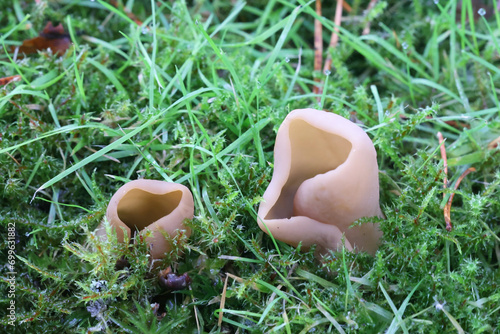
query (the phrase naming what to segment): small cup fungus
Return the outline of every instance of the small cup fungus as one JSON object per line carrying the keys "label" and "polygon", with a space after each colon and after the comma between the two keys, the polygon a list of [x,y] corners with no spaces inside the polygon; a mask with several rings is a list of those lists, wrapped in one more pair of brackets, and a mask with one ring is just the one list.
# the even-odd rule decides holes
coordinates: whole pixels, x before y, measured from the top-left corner
{"label": "small cup fungus", "polygon": [[359,226],[349,227],[353,222],[362,217],[384,217],[379,206],[379,192],[378,169],[375,150],[372,142],[362,129],[343,117],[323,111],[311,109],[299,109],[291,112],[280,126],[276,139],[274,153],[274,170],[271,182],[265,192],[258,211],[258,224],[263,231],[272,234],[274,238],[294,246],[301,242],[304,250],[316,243],[318,254],[324,254],[331,250],[338,250],[342,245],[342,234],[345,234],[345,245],[348,250],[356,249],[374,254],[378,248],[379,239],[382,234],[375,223],[365,223]]}
{"label": "small cup fungus", "polygon": [[[188,238],[191,233],[191,229],[183,224],[184,220],[194,218],[194,204],[192,194],[188,188],[180,184],[154,180],[141,179],[132,181],[122,186],[112,197],[106,211],[106,217],[110,225],[116,232],[119,242],[124,242],[124,231],[131,238],[133,232],[138,231],[138,235],[144,234],[148,230],[152,231],[152,235],[145,240],[150,246],[152,259],[161,259],[173,248],[164,234],[173,237],[182,231]],[[102,222],[95,231],[98,237],[106,237],[106,232]]]}

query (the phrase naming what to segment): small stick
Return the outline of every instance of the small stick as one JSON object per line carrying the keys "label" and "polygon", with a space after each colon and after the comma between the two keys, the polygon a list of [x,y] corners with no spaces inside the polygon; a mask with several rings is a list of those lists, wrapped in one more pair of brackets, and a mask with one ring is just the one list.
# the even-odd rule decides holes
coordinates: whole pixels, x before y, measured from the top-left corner
{"label": "small stick", "polygon": [[[322,30],[322,26],[321,22],[317,19],[315,19],[314,24],[314,71],[317,72],[321,71],[322,64],[323,50]],[[316,0],[316,13],[320,16],[322,15],[321,0]],[[319,86],[315,84],[313,87],[313,94],[318,94],[319,90]],[[314,78],[315,83],[319,83],[321,81],[319,77]]]}
{"label": "small stick", "polygon": [[[441,132],[438,132],[437,135],[439,141],[441,154],[442,159],[444,163],[444,173],[443,188],[446,189],[447,187],[448,180],[447,179],[448,170],[447,165],[447,160],[446,149],[444,144],[444,140]],[[444,199],[445,195],[443,192],[443,197]]]}
{"label": "small stick", "polygon": [[17,159],[16,159],[8,152],[6,152],[9,157],[13,160],[14,160],[14,161],[18,166],[22,166]]}
{"label": "small stick", "polygon": [[[333,31],[331,37],[330,41],[329,48],[334,48],[337,46],[339,37],[338,33],[339,31],[338,27],[341,23],[343,3],[343,0],[337,0],[337,3],[335,15],[334,22],[336,26]],[[327,73],[331,70],[332,58],[328,52],[323,69],[323,73]],[[321,95],[323,91],[323,85],[324,81],[322,80],[318,90],[318,94]],[[318,102],[320,101],[321,97],[318,97]]]}
{"label": "small stick", "polygon": [[352,11],[352,7],[346,2],[343,2],[342,6],[345,11],[349,13],[353,12]]}
{"label": "small stick", "polygon": [[[447,231],[451,231],[452,230],[451,217],[450,219],[451,207],[452,201],[455,194],[456,193],[452,193],[444,209],[444,215],[446,226]],[[471,172],[477,171],[474,167],[470,167],[464,172],[462,174],[457,180],[457,181],[454,187],[454,190],[456,190],[463,179],[466,176]]]}
{"label": "small stick", "polygon": [[[377,2],[377,0],[370,0],[370,2],[366,10],[366,15],[370,14],[369,13],[374,7]],[[366,35],[370,33],[370,31],[371,21],[367,21],[362,33],[362,35]]]}
{"label": "small stick", "polygon": [[[341,24],[342,12],[343,4],[343,0],[337,0],[337,4],[336,9],[334,22],[336,26],[333,31],[331,37],[330,41],[329,48],[334,48],[337,46],[339,37],[338,32],[339,32],[339,28],[338,28]],[[323,72],[330,71],[331,69],[332,58],[331,57],[328,53],[323,70]]]}

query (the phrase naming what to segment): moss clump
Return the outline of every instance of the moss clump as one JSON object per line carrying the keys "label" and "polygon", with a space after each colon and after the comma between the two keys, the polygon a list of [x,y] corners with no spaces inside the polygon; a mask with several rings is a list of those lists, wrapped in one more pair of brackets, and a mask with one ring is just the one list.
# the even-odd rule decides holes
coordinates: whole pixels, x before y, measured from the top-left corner
{"label": "moss clump", "polygon": [[[500,105],[498,95],[499,14],[486,6],[484,15],[477,14],[476,1],[451,1],[423,6],[419,1],[379,1],[373,10],[365,12],[366,2],[352,1],[352,11],[344,11],[338,48],[324,51],[333,58],[330,75],[313,70],[314,18],[323,24],[325,46],[333,29],[334,9],[325,5],[322,17],[317,16],[312,3],[263,1],[249,3],[186,1],[140,3],[92,1],[28,1],[0,2],[0,30],[5,50],[39,34],[48,21],[61,22],[76,42],[62,57],[45,50],[29,55],[0,54],[0,77],[20,75],[22,80],[0,86],[0,218],[2,250],[15,245],[15,258],[4,252],[0,255],[4,296],[0,301],[2,326],[10,326],[7,307],[15,300],[15,327],[26,332],[126,332],[284,332],[291,333],[322,332],[488,333],[499,331],[499,176]],[[305,253],[270,239],[256,225],[256,210],[272,173],[272,152],[276,130],[290,110],[307,107],[322,108],[358,122],[375,142],[380,170],[383,241],[375,257],[345,252],[332,253],[322,264],[314,261],[313,250]],[[103,218],[108,199],[123,182],[140,177],[171,180],[190,186],[195,199],[196,215],[190,225],[194,232],[190,240],[178,239],[175,247],[184,251],[182,257],[168,256],[157,269],[148,264],[148,247],[143,241],[134,244],[98,243],[92,232]],[[170,264],[176,273],[188,273],[193,281],[189,289],[168,292],[158,285],[157,272]],[[445,173],[437,133],[444,135],[449,183],[443,188]],[[450,215],[452,230],[446,231],[444,208],[454,192]],[[314,77],[322,81],[322,96],[313,95]],[[458,178],[471,166],[477,170],[466,176],[455,190]],[[15,271],[15,296],[8,297],[13,286],[8,271]],[[361,35],[369,22],[370,34]]]}

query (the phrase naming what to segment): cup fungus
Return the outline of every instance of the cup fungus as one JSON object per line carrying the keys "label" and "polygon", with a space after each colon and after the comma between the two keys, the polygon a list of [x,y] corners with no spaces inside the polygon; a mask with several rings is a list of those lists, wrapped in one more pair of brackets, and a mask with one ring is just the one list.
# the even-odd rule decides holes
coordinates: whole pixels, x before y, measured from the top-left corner
{"label": "cup fungus", "polygon": [[[124,242],[124,232],[130,237],[137,231],[136,237],[144,233],[148,230],[152,231],[152,235],[146,239],[153,259],[162,259],[172,248],[171,243],[166,236],[173,238],[178,233],[184,233],[188,238],[191,233],[191,229],[183,224],[184,220],[194,218],[194,204],[192,194],[188,188],[180,184],[162,181],[141,179],[132,181],[122,186],[112,197],[106,211],[106,217],[109,223],[116,232],[119,242]],[[98,237],[106,237],[106,232],[102,222],[95,231]]]}
{"label": "cup fungus", "polygon": [[378,169],[375,150],[373,144],[365,132],[359,127],[343,117],[323,111],[311,109],[299,109],[291,112],[280,126],[276,139],[274,153],[274,170],[271,182],[265,192],[258,211],[258,224],[263,231],[272,234],[274,238],[294,246],[302,242],[302,248],[306,250],[316,243],[318,254],[324,254],[331,250],[338,250],[342,245],[342,234],[345,234],[345,249],[365,251],[373,255],[378,247],[378,241],[382,234],[376,223],[370,223],[349,227],[353,222],[362,217],[384,217],[379,206],[379,192]]}

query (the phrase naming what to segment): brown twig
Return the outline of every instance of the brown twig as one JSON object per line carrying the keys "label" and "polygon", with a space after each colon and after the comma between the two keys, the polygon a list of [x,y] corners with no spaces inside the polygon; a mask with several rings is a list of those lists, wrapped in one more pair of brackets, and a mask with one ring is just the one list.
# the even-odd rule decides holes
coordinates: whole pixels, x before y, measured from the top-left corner
{"label": "brown twig", "polygon": [[[368,15],[370,11],[374,8],[376,3],[377,3],[377,0],[370,0],[370,2],[366,10],[366,15]],[[362,35],[366,35],[370,33],[370,29],[371,21],[367,21],[362,33]]]}
{"label": "brown twig", "polygon": [[10,154],[11,153],[6,152],[9,157],[19,166],[22,166],[17,159],[13,158],[15,157]]}
{"label": "brown twig", "polygon": [[[322,64],[323,50],[322,27],[322,25],[319,19],[315,19],[314,24],[314,69],[315,73],[321,71]],[[316,0],[316,11],[317,15],[321,17],[322,13],[321,0]],[[318,94],[319,90],[319,86],[316,84],[313,87],[313,94]],[[318,83],[321,81],[319,77],[314,78],[315,83]]]}
{"label": "brown twig", "polygon": [[[343,0],[337,0],[337,3],[335,15],[334,22],[336,26],[333,31],[331,37],[329,47],[329,51],[337,46],[339,37],[338,33],[339,31],[338,27],[340,26],[342,17]],[[332,57],[328,52],[324,65],[323,69],[323,73],[327,73],[331,71]],[[324,81],[321,79],[321,83],[318,89],[318,94],[321,95],[323,91],[323,85]],[[318,96],[318,102],[322,98]]]}
{"label": "brown twig", "polygon": [[342,5],[343,9],[347,12],[350,13],[352,12],[352,8],[347,2],[343,2]]}
{"label": "brown twig", "polygon": [[[447,231],[451,231],[452,230],[451,217],[450,219],[451,207],[452,201],[455,194],[456,193],[452,193],[444,209],[444,215],[446,226]],[[457,180],[457,181],[454,187],[454,190],[456,190],[463,179],[466,176],[471,172],[477,171],[474,167],[470,167],[464,172],[462,174]]]}
{"label": "brown twig", "polygon": [[[330,41],[329,48],[334,48],[337,46],[339,37],[338,32],[339,34],[339,28],[338,28],[341,24],[342,12],[343,4],[343,0],[337,0],[337,4],[336,9],[334,22],[336,26],[333,31],[331,37]],[[323,72],[330,71],[332,62],[332,58],[329,53],[328,55],[324,65]]]}
{"label": "brown twig", "polygon": [[[441,154],[441,157],[444,163],[444,173],[443,188],[446,189],[447,187],[448,180],[447,179],[448,172],[447,159],[446,149],[444,144],[444,140],[441,132],[438,132],[437,135],[439,141]],[[445,195],[443,192],[443,197],[444,199]]]}

